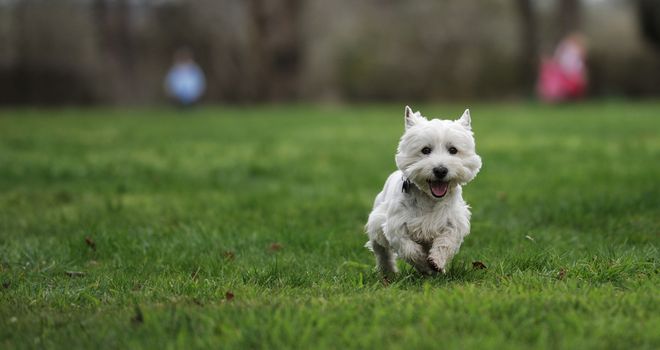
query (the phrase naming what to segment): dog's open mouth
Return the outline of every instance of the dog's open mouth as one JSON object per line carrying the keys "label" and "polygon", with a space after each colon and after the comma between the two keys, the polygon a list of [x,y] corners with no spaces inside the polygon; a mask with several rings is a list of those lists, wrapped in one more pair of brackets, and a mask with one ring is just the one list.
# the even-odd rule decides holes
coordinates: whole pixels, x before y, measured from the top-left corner
{"label": "dog's open mouth", "polygon": [[441,197],[445,196],[448,191],[449,186],[449,182],[440,181],[436,180],[437,181],[428,181],[432,195],[437,198],[441,198]]}

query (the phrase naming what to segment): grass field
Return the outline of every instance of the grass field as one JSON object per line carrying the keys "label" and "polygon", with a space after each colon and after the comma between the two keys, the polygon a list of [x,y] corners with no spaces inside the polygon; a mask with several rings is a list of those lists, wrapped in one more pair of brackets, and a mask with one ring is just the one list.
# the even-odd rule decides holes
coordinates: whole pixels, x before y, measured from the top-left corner
{"label": "grass field", "polygon": [[[373,199],[394,167],[393,154],[403,126],[403,106],[202,108],[184,114],[173,110],[0,110],[0,348],[83,348],[87,349],[252,348],[346,349],[351,348],[660,349],[660,103],[607,102],[553,107],[537,105],[475,105],[471,107],[478,151],[485,162],[481,172],[463,193],[473,208],[472,231],[444,277],[424,278],[405,265],[398,277],[385,286],[373,269],[373,255],[362,247],[367,238],[361,232]],[[459,116],[463,109],[458,105],[418,106],[428,116]],[[476,260],[488,268],[473,269]]]}

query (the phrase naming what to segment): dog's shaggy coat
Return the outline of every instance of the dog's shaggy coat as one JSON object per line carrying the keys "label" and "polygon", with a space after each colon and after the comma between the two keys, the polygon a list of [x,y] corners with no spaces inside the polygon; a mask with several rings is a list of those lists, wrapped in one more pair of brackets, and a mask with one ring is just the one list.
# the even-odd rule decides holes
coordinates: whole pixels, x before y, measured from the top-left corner
{"label": "dog's shaggy coat", "polygon": [[422,273],[445,272],[448,263],[457,252],[470,230],[470,214],[469,207],[462,198],[462,186],[471,181],[482,167],[481,158],[476,154],[469,109],[457,120],[429,120],[405,106],[405,131],[400,141],[395,159],[398,169],[388,177],[383,190],[377,195],[366,225],[366,231],[369,237],[366,246],[372,250],[376,257],[377,268],[387,276],[397,272],[395,261],[397,257],[406,260]]}

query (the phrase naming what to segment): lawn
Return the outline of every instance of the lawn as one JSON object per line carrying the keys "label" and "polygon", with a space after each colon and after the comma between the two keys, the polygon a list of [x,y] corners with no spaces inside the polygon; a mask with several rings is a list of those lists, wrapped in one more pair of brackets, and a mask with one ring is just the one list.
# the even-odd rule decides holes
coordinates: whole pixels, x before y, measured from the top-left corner
{"label": "lawn", "polygon": [[[481,172],[463,191],[473,209],[472,230],[445,276],[425,278],[401,263],[402,273],[386,285],[374,270],[373,256],[364,247],[363,227],[373,199],[394,167],[394,151],[403,127],[403,105],[230,107],[204,108],[186,112],[166,109],[28,109],[0,110],[0,348],[168,349],[173,348],[252,348],[347,349],[351,348],[660,349],[660,102],[596,102],[562,106],[526,104],[479,104],[471,106],[477,149],[485,162]],[[430,116],[459,116],[462,105],[415,106]],[[484,263],[485,269],[473,268],[474,261]]]}

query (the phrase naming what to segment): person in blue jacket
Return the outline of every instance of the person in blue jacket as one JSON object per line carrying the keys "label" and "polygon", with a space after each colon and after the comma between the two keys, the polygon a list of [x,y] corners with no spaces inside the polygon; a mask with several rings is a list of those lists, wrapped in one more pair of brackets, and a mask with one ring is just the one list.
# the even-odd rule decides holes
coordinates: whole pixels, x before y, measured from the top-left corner
{"label": "person in blue jacket", "polygon": [[204,74],[202,70],[194,60],[193,56],[190,50],[184,48],[178,50],[174,57],[174,63],[168,72],[165,81],[165,86],[166,92],[170,98],[174,99],[180,106],[191,106],[197,102],[202,96],[205,90],[206,85]]}

